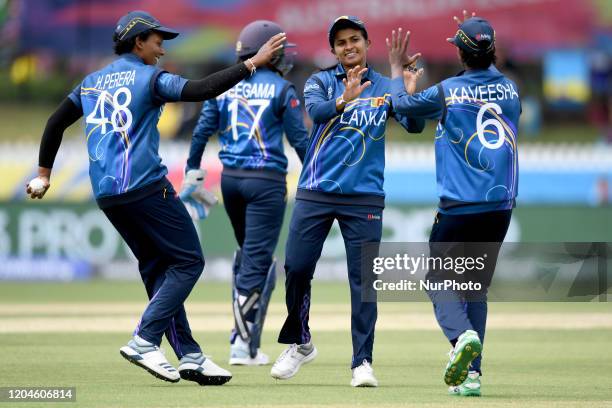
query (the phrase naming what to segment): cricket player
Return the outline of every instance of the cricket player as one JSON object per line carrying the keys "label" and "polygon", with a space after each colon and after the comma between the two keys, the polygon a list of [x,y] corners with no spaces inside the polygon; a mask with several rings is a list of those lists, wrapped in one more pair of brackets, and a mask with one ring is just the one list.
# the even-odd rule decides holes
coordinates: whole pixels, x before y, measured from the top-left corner
{"label": "cricket player", "polygon": [[[419,93],[415,93],[417,80],[424,71],[413,69],[413,64],[403,64],[408,46],[409,32],[404,37],[400,31],[387,41],[392,72],[392,101],[397,111],[416,117],[438,120],[435,139],[436,172],[440,202],[430,236],[430,249],[433,254],[443,254],[451,245],[440,243],[481,243],[487,252],[484,273],[476,279],[485,287],[481,292],[449,293],[429,292],[439,324],[452,346],[444,378],[451,394],[463,396],[480,396],[481,352],[485,334],[487,312],[486,289],[491,282],[499,249],[508,229],[517,194],[518,181],[517,132],[521,107],[517,85],[495,68],[495,32],[488,21],[472,14],[470,18],[464,10],[463,20],[455,19],[459,26],[455,36],[448,40],[457,47],[458,56],[465,70]],[[462,244],[470,255],[484,256],[477,249],[479,245]],[[428,273],[429,280],[440,276],[439,271],[433,270]]]}
{"label": "cricket player", "polygon": [[[65,129],[81,117],[85,117],[85,133],[90,165],[89,172],[95,198],[99,206],[124,239],[138,260],[140,273],[150,300],[130,341],[119,351],[124,358],[164,381],[177,382],[182,378],[204,385],[221,385],[231,379],[231,373],[221,368],[204,355],[191,333],[183,304],[203,271],[204,260],[196,231],[189,214],[166,177],[167,171],[158,154],[159,134],[156,126],[165,102],[206,100],[221,94],[269,62],[285,41],[284,33],[274,36],[252,58],[200,80],[188,80],[157,68],[156,64],[164,54],[163,41],[175,38],[179,33],[162,25],[157,19],[143,11],[132,11],[118,20],[113,36],[115,52],[118,58],[100,70],[90,74],[73,90],[49,119],[41,140],[38,179],[43,181],[45,188],[39,189],[29,185],[26,191],[34,198],[42,198],[49,187],[51,171]],[[178,370],[171,365],[159,348],[164,332],[179,361]]]}
{"label": "cricket player", "polygon": [[[306,151],[308,134],[303,121],[303,114],[294,85],[282,78],[292,69],[291,44],[284,43],[284,50],[256,72],[217,98],[205,102],[193,135],[187,167],[187,176],[199,172],[202,155],[209,138],[217,132],[221,146],[219,157],[223,164],[221,186],[225,208],[230,219],[238,245],[234,260],[233,306],[235,326],[230,338],[230,365],[263,365],[269,362],[268,356],[259,350],[261,334],[268,304],[276,279],[276,263],[273,259],[285,212],[287,191],[286,186],[287,158],[284,152],[283,132],[302,162]],[[259,48],[275,35],[283,31],[279,25],[271,21],[257,20],[245,26],[236,42],[236,54],[239,60],[245,61],[253,57]]]}
{"label": "cricket player", "polygon": [[339,62],[336,66],[316,73],[307,80],[304,91],[306,109],[314,123],[300,179],[286,247],[286,302],[288,314],[279,336],[279,342],[290,345],[278,358],[271,371],[272,378],[286,379],[295,375],[302,364],[312,361],[318,355],[308,327],[311,290],[311,280],[325,240],[334,220],[338,221],[345,244],[351,297],[351,321],[353,352],[351,365],[352,371],[351,386],[376,387],[378,383],[371,366],[377,308],[376,303],[361,302],[361,246],[365,243],[380,243],[382,230],[382,216],[385,194],[383,189],[384,169],[384,136],[387,120],[393,116],[408,132],[421,132],[425,121],[411,119],[396,112],[391,102],[390,79],[367,67],[367,52],[371,43],[364,23],[355,16],[341,16],[331,24],[328,37],[330,47]]}

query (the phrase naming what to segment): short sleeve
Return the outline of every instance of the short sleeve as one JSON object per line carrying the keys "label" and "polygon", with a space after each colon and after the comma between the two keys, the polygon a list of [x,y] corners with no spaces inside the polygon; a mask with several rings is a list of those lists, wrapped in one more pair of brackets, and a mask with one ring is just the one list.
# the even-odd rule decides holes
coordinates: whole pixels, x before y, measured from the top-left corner
{"label": "short sleeve", "polygon": [[175,102],[180,100],[181,94],[184,87],[188,80],[178,75],[177,75],[162,71],[156,76],[154,88],[154,99],[156,99],[165,102]]}
{"label": "short sleeve", "polygon": [[81,92],[81,84],[78,84],[67,97],[74,103],[77,108],[82,109],[82,105],[80,96]]}

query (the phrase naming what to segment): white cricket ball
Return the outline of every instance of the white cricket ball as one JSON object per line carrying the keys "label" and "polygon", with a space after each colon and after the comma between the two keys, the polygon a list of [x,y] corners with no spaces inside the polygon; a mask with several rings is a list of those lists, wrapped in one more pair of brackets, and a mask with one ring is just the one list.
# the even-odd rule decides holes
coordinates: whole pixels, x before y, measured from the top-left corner
{"label": "white cricket ball", "polygon": [[45,185],[42,179],[36,177],[29,182],[29,186],[33,193],[40,193],[44,191]]}

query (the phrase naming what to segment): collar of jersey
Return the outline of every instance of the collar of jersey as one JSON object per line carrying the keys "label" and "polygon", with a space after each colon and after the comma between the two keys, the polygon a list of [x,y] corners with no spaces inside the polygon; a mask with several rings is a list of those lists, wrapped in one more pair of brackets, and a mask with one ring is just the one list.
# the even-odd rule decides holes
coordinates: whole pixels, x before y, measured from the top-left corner
{"label": "collar of jersey", "polygon": [[[367,63],[366,66],[368,70],[362,78],[361,82],[370,81],[373,83],[375,82],[377,75],[375,75],[375,72]],[[334,74],[337,79],[341,79],[346,78],[346,72],[342,64],[338,63],[336,67],[335,72]]]}
{"label": "collar of jersey", "polygon": [[120,57],[125,59],[130,60],[134,62],[138,62],[144,64],[144,60],[138,56],[131,52],[123,54]]}
{"label": "collar of jersey", "polygon": [[454,76],[469,76],[476,75],[480,73],[487,72],[491,74],[497,75],[501,74],[494,64],[492,64],[486,69],[477,69],[463,70],[461,71],[457,74]]}

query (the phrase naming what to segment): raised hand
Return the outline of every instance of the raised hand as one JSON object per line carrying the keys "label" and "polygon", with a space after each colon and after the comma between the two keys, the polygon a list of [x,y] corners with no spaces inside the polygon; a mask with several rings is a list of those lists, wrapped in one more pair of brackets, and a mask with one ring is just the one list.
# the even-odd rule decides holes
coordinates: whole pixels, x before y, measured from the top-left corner
{"label": "raised hand", "polygon": [[420,58],[421,54],[419,53],[409,56],[407,51],[408,51],[410,36],[410,31],[407,31],[403,36],[402,28],[398,28],[397,35],[395,30],[392,31],[391,40],[387,37],[386,41],[389,55],[389,62],[391,66],[392,76],[394,78],[401,76],[402,69],[414,68],[417,60]]}
{"label": "raised hand", "polygon": [[[255,67],[259,67],[264,65],[271,61],[283,48],[286,40],[286,33],[279,33],[270,38],[259,50],[256,55],[249,59]],[[249,69],[253,69],[248,62],[247,64],[248,59],[245,63]]]}
{"label": "raised hand", "polygon": [[403,77],[404,86],[407,92],[410,96],[416,92],[416,85],[419,78],[421,78],[424,72],[423,68],[418,69],[411,67],[407,69],[404,69],[402,73]]}
{"label": "raised hand", "polygon": [[367,81],[362,84],[361,80],[364,74],[367,72],[368,68],[362,68],[358,65],[353,68],[347,71],[347,77],[343,79],[343,83],[345,87],[345,89],[342,95],[343,102],[349,102],[359,97],[363,90],[371,85],[371,81]]}
{"label": "raised hand", "polygon": [[463,13],[463,20],[462,20],[455,16],[453,16],[453,20],[459,25],[460,25],[467,20],[472,17],[475,17],[477,13],[473,12],[472,12],[470,16],[466,10],[463,10],[462,15]]}

